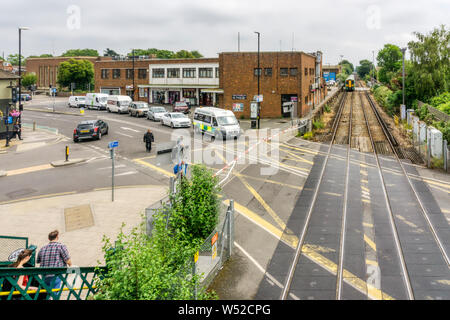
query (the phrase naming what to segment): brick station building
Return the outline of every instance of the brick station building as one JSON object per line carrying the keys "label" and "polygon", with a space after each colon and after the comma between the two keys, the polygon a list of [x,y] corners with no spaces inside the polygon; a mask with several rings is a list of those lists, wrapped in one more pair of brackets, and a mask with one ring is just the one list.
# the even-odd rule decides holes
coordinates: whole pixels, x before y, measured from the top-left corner
{"label": "brick station building", "polygon": [[[283,102],[297,102],[297,116],[301,117],[305,115],[324,98],[326,91],[322,77],[321,52],[310,54],[302,52],[260,52],[260,94],[263,95],[263,100],[260,104],[261,108],[261,118],[290,117],[290,113],[284,113]],[[257,66],[258,52],[225,52],[219,54],[220,78],[220,88],[224,91],[219,100],[220,107],[234,111],[237,117],[243,116],[246,118],[250,117],[250,103],[258,93],[258,71]]]}
{"label": "brick station building", "polygon": [[103,60],[110,60],[112,57],[103,57],[81,56],[77,56],[75,57],[57,57],[35,58],[27,58],[26,63],[26,67],[27,73],[35,73],[37,77],[36,85],[38,89],[49,89],[50,85],[54,87],[57,86],[57,76],[60,63],[66,61],[70,59],[81,60],[86,60],[91,61],[94,65],[96,61]]}

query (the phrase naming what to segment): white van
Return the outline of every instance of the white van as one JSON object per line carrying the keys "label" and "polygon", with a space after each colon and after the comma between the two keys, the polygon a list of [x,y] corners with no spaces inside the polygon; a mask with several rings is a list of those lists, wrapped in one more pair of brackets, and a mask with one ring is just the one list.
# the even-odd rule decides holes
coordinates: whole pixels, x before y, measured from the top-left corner
{"label": "white van", "polygon": [[239,123],[232,111],[222,109],[213,107],[200,107],[195,109],[193,120],[193,124],[194,132],[199,133],[205,133],[215,137],[216,138],[221,138],[226,139],[231,137],[237,139],[241,135],[242,131],[240,127]]}
{"label": "white van", "polygon": [[87,93],[86,96],[86,105],[88,109],[106,110],[107,102],[109,95],[104,93]]}
{"label": "white van", "polygon": [[112,95],[108,97],[107,102],[106,110],[109,112],[126,113],[128,113],[128,109],[129,105],[132,101],[131,97],[124,95]]}
{"label": "white van", "polygon": [[71,96],[69,97],[68,106],[71,107],[77,107],[75,108],[85,107],[85,96]]}

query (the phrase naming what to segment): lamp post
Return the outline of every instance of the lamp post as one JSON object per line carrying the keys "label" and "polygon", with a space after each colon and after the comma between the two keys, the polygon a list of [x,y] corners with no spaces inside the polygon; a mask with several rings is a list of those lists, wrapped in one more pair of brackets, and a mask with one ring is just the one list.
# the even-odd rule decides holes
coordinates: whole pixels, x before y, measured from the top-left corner
{"label": "lamp post", "polygon": [[133,96],[132,100],[135,100],[135,54],[134,49],[132,49],[133,61],[132,59],[133,63],[133,69],[132,73],[133,79]]}
{"label": "lamp post", "polygon": [[403,101],[403,105],[405,105],[405,53],[407,49],[408,48],[403,48],[401,49],[402,53],[403,64],[402,77],[402,84],[403,98],[402,103]]}
{"label": "lamp post", "polygon": [[19,113],[20,111],[19,118],[19,127],[21,131],[21,115],[23,111],[23,108],[21,94],[21,31],[24,30],[28,30],[31,28],[27,27],[20,27],[18,28],[19,32]]}
{"label": "lamp post", "polygon": [[261,72],[260,67],[260,32],[255,32],[258,36],[258,46],[257,65],[257,77],[258,101],[258,111],[257,115],[258,119],[258,129],[260,129],[260,104],[259,100],[260,90],[260,76]]}
{"label": "lamp post", "polygon": [[372,73],[372,87],[375,79],[375,73],[374,58],[374,50],[372,50],[373,55],[372,68],[373,72]]}

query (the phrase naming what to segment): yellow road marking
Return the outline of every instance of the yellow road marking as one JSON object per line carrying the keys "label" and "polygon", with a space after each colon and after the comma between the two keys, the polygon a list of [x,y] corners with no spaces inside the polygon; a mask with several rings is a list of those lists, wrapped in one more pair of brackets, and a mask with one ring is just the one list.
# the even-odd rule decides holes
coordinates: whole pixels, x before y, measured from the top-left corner
{"label": "yellow road marking", "polygon": [[334,196],[341,197],[342,195],[343,194],[339,194],[330,192],[324,192],[324,194],[326,194]]}
{"label": "yellow road marking", "polygon": [[439,280],[436,282],[441,283],[447,285],[449,285],[450,287],[450,280]]}
{"label": "yellow road marking", "polygon": [[[370,284],[367,284],[368,294],[373,297],[374,300],[382,300],[384,295],[382,294],[381,290],[376,288]],[[386,299],[389,300],[394,300],[392,299]]]}
{"label": "yellow road marking", "polygon": [[261,181],[269,183],[276,184],[299,190],[303,190],[303,188],[298,186],[293,185],[280,182],[268,179],[264,179],[246,175],[239,173],[234,173],[235,176],[241,176],[248,179],[252,179],[254,180]]}
{"label": "yellow road marking", "polygon": [[372,202],[369,200],[363,199],[362,202],[370,204]]}
{"label": "yellow road marking", "polygon": [[376,245],[368,236],[364,235],[364,240],[375,252],[376,250]]}
{"label": "yellow road marking", "polygon": [[367,188],[363,186],[361,186],[361,189],[367,192],[369,192],[371,191]]}
{"label": "yellow road marking", "polygon": [[166,176],[171,177],[175,177],[175,174],[172,173],[159,167],[149,163],[141,160],[142,159],[133,159],[134,162],[141,164],[159,172]]}
{"label": "yellow road marking", "polygon": [[284,148],[280,148],[280,152],[281,151],[290,155],[295,158],[296,158],[301,161],[312,165],[314,164],[313,162],[305,159],[295,154],[288,151],[281,150]]}
{"label": "yellow road marking", "polygon": [[[294,235],[288,235],[268,222],[252,211],[236,202],[234,202],[235,210],[251,221],[270,233],[278,239],[282,241],[294,249],[298,246],[298,238]],[[317,248],[313,245],[305,244],[302,248],[301,252],[310,259],[335,275],[337,274],[337,265],[317,252]],[[367,283],[350,272],[344,269],[343,274],[344,281],[345,281],[362,292],[367,293],[368,297],[372,299],[379,299],[379,295],[377,295],[375,291],[371,291],[367,289]],[[383,299],[388,300],[395,300],[392,297],[380,291],[383,295]],[[227,205],[229,205],[229,199],[223,202]]]}
{"label": "yellow road marking", "polygon": [[141,158],[135,159],[133,160],[140,160],[149,159],[156,158],[156,157],[154,154],[153,156],[149,156]]}
{"label": "yellow road marking", "polygon": [[373,224],[371,224],[363,222],[363,226],[371,228],[373,227]]}
{"label": "yellow road marking", "polygon": [[264,208],[271,216],[276,222],[283,230],[286,228],[286,225],[282,220],[275,212],[264,200],[254,188],[241,176],[237,176],[239,179],[245,186],[250,192],[254,197]]}
{"label": "yellow road marking", "polygon": [[372,260],[368,259],[366,259],[366,263],[367,265],[371,265],[378,266],[378,265],[377,261]]}
{"label": "yellow road marking", "polygon": [[45,170],[53,168],[50,164],[46,164],[44,165],[40,165],[24,168],[13,170],[7,171],[7,176],[11,176],[28,173],[38,171]]}
{"label": "yellow road marking", "polygon": [[[316,152],[305,149],[298,147],[294,147],[287,145],[283,143],[283,147],[292,149],[308,153],[315,155],[319,154],[319,152]],[[281,144],[280,147],[281,149]]]}

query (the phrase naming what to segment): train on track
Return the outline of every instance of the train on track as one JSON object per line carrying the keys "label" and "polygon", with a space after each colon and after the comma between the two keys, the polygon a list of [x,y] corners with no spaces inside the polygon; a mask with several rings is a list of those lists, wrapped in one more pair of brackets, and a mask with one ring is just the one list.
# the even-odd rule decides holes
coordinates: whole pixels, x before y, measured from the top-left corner
{"label": "train on track", "polygon": [[355,77],[353,73],[352,75],[348,76],[346,80],[345,81],[345,87],[344,85],[345,91],[354,91],[355,89]]}

